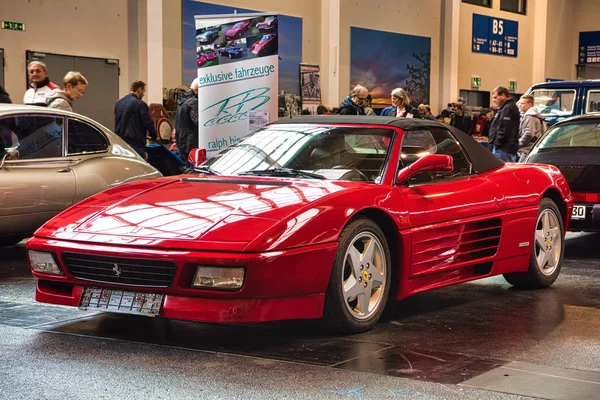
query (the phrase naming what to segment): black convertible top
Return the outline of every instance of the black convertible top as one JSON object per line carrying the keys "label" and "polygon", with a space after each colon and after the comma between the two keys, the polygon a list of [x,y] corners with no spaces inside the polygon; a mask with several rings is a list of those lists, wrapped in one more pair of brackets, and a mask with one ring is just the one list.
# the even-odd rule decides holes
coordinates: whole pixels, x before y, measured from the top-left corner
{"label": "black convertible top", "polygon": [[281,119],[271,124],[315,124],[330,125],[349,124],[390,126],[397,127],[405,131],[412,130],[438,128],[450,130],[459,141],[468,154],[476,173],[481,173],[504,165],[504,162],[495,156],[486,148],[465,133],[453,127],[432,120],[412,118],[380,117],[376,116],[349,116],[330,115],[326,116],[309,116],[292,119]]}

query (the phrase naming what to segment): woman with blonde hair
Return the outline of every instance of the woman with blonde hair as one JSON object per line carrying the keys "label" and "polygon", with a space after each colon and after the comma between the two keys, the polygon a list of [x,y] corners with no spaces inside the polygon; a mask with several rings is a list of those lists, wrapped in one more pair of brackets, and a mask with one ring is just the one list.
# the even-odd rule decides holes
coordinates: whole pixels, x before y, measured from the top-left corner
{"label": "woman with blonde hair", "polygon": [[397,117],[416,118],[421,118],[419,111],[414,107],[410,105],[410,101],[408,96],[405,90],[401,88],[395,88],[391,93],[392,106],[386,108],[382,111],[381,116]]}

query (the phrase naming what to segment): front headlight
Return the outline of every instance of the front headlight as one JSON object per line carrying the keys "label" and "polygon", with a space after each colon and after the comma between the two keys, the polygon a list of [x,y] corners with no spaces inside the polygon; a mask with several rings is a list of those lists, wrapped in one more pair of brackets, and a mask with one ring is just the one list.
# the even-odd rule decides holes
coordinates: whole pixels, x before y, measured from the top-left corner
{"label": "front headlight", "polygon": [[33,270],[40,273],[56,275],[64,275],[58,264],[55,260],[53,253],[30,250],[28,252],[30,264]]}
{"label": "front headlight", "polygon": [[220,267],[198,266],[192,283],[192,287],[197,288],[228,289],[238,289],[242,287],[244,281],[245,269],[244,267]]}

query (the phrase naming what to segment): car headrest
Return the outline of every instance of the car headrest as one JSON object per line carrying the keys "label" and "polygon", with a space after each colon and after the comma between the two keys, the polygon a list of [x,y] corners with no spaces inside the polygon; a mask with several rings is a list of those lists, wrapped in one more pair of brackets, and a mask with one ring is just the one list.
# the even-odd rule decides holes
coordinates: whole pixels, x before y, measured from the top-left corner
{"label": "car headrest", "polygon": [[310,165],[316,169],[321,168],[326,168],[327,161],[331,154],[325,149],[321,147],[316,147],[311,151],[310,156]]}

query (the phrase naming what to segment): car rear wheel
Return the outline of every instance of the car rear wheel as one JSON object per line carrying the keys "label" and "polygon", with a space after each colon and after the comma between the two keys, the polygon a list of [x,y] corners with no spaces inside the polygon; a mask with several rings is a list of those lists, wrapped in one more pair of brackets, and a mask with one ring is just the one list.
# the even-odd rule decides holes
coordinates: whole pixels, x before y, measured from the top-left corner
{"label": "car rear wheel", "polygon": [[520,272],[503,274],[508,283],[520,289],[535,289],[547,287],[551,285],[555,282],[559,275],[564,254],[565,241],[564,240],[564,227],[560,212],[554,201],[548,198],[543,198],[540,204],[530,259],[529,268],[527,272]]}
{"label": "car rear wheel", "polygon": [[383,313],[389,295],[391,275],[391,257],[386,238],[379,226],[369,219],[361,218],[353,221],[347,225],[340,235],[339,244],[331,274],[326,296],[322,323],[327,329],[343,333],[357,333],[371,329]]}

